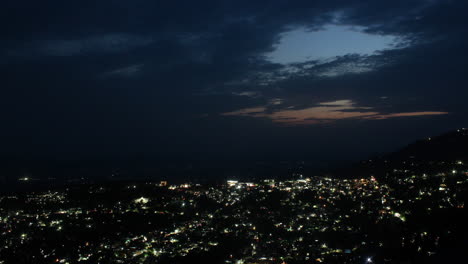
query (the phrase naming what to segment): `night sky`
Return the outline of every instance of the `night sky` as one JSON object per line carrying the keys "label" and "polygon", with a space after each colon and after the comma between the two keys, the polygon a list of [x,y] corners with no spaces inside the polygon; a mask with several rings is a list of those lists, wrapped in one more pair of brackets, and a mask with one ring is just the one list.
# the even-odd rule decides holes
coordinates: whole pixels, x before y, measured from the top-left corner
{"label": "night sky", "polygon": [[5,0],[1,4],[0,81],[0,155],[61,158],[128,157],[163,157],[173,159],[241,159],[262,160],[275,159],[324,161],[337,160],[357,160],[375,154],[399,149],[412,141],[467,126],[468,70],[468,0],[348,0],[298,1],[220,0],[213,1],[87,0],[59,0],[31,1]]}

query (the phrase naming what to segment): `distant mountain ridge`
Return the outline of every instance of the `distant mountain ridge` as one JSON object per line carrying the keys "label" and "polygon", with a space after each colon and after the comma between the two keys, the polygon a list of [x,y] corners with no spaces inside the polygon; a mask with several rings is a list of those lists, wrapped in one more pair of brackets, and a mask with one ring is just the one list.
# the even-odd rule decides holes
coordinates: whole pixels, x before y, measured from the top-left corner
{"label": "distant mountain ridge", "polygon": [[394,160],[402,160],[410,158],[421,160],[443,160],[464,159],[468,159],[468,129],[462,128],[455,131],[453,131],[434,137],[432,137],[417,141],[396,152],[383,156],[383,159]]}
{"label": "distant mountain ridge", "polygon": [[468,128],[462,128],[457,130],[445,133],[438,136],[428,138],[416,141],[397,151],[363,160],[350,166],[338,168],[329,172],[331,176],[342,178],[368,177],[370,175],[374,175],[380,178],[390,175],[394,169],[399,169],[415,171],[440,171],[445,169],[455,163],[460,162],[468,164]]}

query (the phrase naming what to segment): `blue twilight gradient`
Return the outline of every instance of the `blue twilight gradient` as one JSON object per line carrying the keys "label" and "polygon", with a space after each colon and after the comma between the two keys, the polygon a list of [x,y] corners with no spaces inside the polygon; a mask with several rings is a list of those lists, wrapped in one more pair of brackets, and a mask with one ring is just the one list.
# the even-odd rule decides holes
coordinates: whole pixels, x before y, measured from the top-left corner
{"label": "blue twilight gradient", "polygon": [[284,33],[274,52],[267,54],[270,61],[277,63],[284,64],[302,62],[310,60],[322,60],[338,56],[353,54],[370,55],[377,51],[392,48],[393,44],[397,44],[397,39],[395,36],[370,34],[363,32],[363,28],[337,25],[329,25],[318,31],[311,31],[301,27]]}

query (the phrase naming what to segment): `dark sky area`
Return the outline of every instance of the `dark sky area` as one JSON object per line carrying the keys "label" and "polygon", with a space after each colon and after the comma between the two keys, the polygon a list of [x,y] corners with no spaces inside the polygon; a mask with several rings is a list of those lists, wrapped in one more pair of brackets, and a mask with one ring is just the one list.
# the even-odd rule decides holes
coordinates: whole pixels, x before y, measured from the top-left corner
{"label": "dark sky area", "polygon": [[194,159],[294,159],[323,161],[360,159],[374,153],[395,150],[416,139],[427,137],[467,125],[468,73],[468,0],[317,0],[271,0],[161,1],[139,0],[68,0],[23,1],[5,0],[1,5],[0,80],[0,155],[61,158],[126,157],[137,156]]}

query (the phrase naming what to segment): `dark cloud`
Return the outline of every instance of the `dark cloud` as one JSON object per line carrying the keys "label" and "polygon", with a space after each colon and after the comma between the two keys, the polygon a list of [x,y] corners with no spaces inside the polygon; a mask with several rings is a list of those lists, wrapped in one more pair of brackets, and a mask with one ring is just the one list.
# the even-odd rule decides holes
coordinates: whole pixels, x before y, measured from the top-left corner
{"label": "dark cloud", "polygon": [[[468,110],[464,101],[467,96],[466,64],[468,39],[466,14],[468,5],[464,0],[332,1],[164,1],[50,1],[6,1],[0,10],[2,42],[0,46],[0,69],[5,77],[2,81],[1,111],[4,152],[60,153],[84,155],[89,152],[105,154],[114,153],[205,153],[206,157],[240,155],[247,152],[254,157],[261,157],[263,153],[277,153],[280,157],[313,158],[321,156],[321,152],[309,150],[310,145],[326,149],[326,156],[332,157],[334,152],[354,147],[355,137],[362,141],[364,146],[357,152],[364,154],[462,125]],[[331,23],[359,27],[370,34],[399,36],[400,46],[371,55],[355,54],[285,65],[270,62],[265,54],[274,50],[284,32],[301,27],[316,31]],[[286,111],[308,111],[321,103],[348,100],[355,104],[339,111],[350,118],[324,118],[329,122],[316,122],[315,116],[303,116],[311,125],[300,127],[284,127],[265,117],[277,114],[276,119],[286,123],[294,119],[288,115],[277,115]],[[254,115],[222,115],[256,108]],[[377,132],[381,133],[382,142],[376,145],[368,136]],[[396,132],[403,133],[399,139],[387,139]],[[434,117],[427,113],[450,113]],[[372,119],[365,112],[375,112]],[[369,106],[373,109],[350,109]],[[416,129],[419,133],[403,132]]]}

